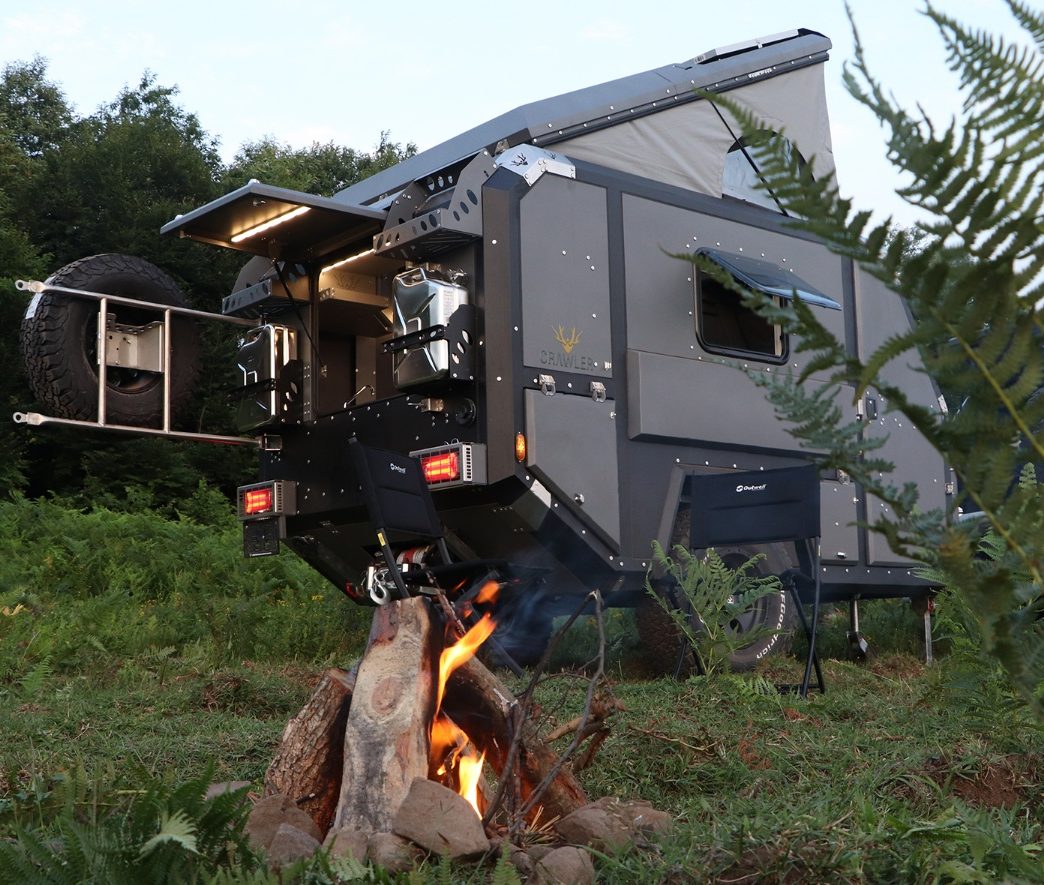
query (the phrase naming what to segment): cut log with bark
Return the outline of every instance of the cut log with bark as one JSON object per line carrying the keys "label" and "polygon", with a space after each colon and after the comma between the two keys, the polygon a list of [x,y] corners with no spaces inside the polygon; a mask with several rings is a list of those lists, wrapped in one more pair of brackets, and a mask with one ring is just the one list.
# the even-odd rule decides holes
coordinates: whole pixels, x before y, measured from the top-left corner
{"label": "cut log with bark", "polygon": [[388,603],[376,609],[368,646],[359,667],[344,735],[343,768],[334,825],[372,832],[390,831],[394,816],[414,779],[428,776],[429,732],[435,704],[438,654],[442,646],[442,631],[426,599],[418,597]]}
{"label": "cut log with bark", "polygon": [[[390,832],[396,815],[415,778],[430,778],[456,791],[455,768],[443,772],[432,757],[431,732],[438,690],[438,661],[444,645],[443,622],[431,600],[419,597],[389,603],[376,609],[367,648],[355,671],[327,670],[305,707],[287,724],[279,750],[266,775],[266,794],[283,794],[313,818],[323,832]],[[504,782],[490,808],[490,795],[479,806],[491,821],[500,809],[512,828],[564,817],[587,803],[582,787],[527,716],[530,692],[520,701],[475,657],[455,669],[447,685],[441,709],[486,757],[487,771]],[[592,720],[586,726],[596,729],[604,723]]]}
{"label": "cut log with bark", "polygon": [[357,674],[332,667],[324,672],[310,698],[298,714],[290,720],[284,730],[279,748],[265,775],[264,796],[282,794],[291,797],[298,807],[310,815],[324,834],[331,828],[339,796],[342,777],[344,735]]}
{"label": "cut log with bark", "polygon": [[[504,770],[512,741],[513,695],[494,674],[474,657],[457,669],[450,678],[443,706],[446,713],[463,729],[486,756],[487,761],[498,775]],[[522,722],[518,758],[521,799],[526,800],[558,761],[558,756],[536,733],[535,725],[527,719]],[[567,815],[586,803],[587,799],[582,787],[567,768],[562,768],[534,808],[532,817],[538,813],[543,821]]]}

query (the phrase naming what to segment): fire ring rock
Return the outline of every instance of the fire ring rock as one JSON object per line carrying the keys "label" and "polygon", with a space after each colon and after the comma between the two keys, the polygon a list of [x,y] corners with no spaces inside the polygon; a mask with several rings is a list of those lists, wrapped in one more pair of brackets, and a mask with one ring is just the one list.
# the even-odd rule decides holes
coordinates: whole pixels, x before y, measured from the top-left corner
{"label": "fire ring rock", "polygon": [[288,865],[303,858],[310,857],[320,846],[319,841],[296,827],[288,824],[284,823],[279,826],[268,847],[267,853],[270,867],[277,868]]}
{"label": "fire ring rock", "polygon": [[415,778],[412,783],[409,792],[396,813],[393,824],[393,831],[432,852],[452,858],[465,858],[478,856],[488,851],[490,846],[477,813],[467,801],[445,786],[423,778]]}
{"label": "fire ring rock", "polygon": [[253,846],[267,852],[281,825],[286,824],[299,830],[318,841],[322,839],[322,834],[314,821],[309,815],[298,808],[290,797],[282,794],[276,794],[259,801],[249,814],[245,828],[245,832]]}
{"label": "fire ring rock", "polygon": [[642,801],[623,801],[613,797],[603,797],[562,818],[555,825],[556,832],[562,840],[575,845],[585,845],[601,851],[614,851],[623,849],[646,836],[665,833],[673,825],[671,816]]}
{"label": "fire ring rock", "polygon": [[581,849],[570,845],[552,850],[535,864],[536,882],[540,885],[595,885],[595,871],[590,855]]}

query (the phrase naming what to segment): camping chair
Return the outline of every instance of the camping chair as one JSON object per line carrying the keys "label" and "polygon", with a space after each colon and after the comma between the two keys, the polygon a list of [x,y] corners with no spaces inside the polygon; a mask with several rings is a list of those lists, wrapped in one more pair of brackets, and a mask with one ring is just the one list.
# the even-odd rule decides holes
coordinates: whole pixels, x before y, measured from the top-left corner
{"label": "camping chair", "polygon": [[[816,465],[809,465],[769,470],[690,475],[691,511],[690,547],[695,550],[724,545],[744,545],[792,541],[805,543],[805,561],[811,573],[811,578],[799,569],[789,569],[780,576],[795,605],[808,640],[808,654],[803,680],[797,689],[802,697],[807,697],[811,674],[814,668],[820,692],[826,691],[816,647],[820,605],[819,541],[820,537],[820,484]],[[810,625],[802,606],[807,601],[812,603],[812,617]]]}
{"label": "camping chair", "polygon": [[[454,562],[447,547],[444,529],[438,516],[420,464],[416,458],[390,451],[366,446],[353,437],[349,442],[349,453],[385,566],[383,579],[370,581],[369,593],[372,603],[381,604],[419,594],[442,596],[466,586],[476,591],[484,580],[494,577],[526,582],[543,579],[546,570],[514,566],[504,560],[482,559]],[[419,546],[433,546],[440,562],[430,563],[410,554]],[[518,675],[522,670],[492,637],[488,640],[493,648]]]}

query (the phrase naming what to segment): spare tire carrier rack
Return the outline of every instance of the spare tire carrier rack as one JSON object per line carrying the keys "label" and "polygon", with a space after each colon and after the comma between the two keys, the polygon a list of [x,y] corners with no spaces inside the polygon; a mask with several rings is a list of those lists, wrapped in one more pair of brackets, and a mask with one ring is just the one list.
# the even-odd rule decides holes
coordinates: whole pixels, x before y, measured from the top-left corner
{"label": "spare tire carrier rack", "polygon": [[[77,298],[93,299],[99,302],[98,333],[98,415],[95,421],[55,417],[33,412],[16,412],[13,416],[14,422],[31,426],[56,425],[103,428],[114,431],[225,444],[261,446],[261,439],[171,430],[171,397],[169,368],[171,356],[171,319],[174,314],[250,327],[257,326],[254,319],[227,316],[176,306],[164,305],[113,295],[46,284],[42,282],[17,280],[15,285],[18,290],[38,294],[46,291],[56,292]],[[163,314],[162,339],[163,410],[161,428],[107,423],[106,404],[108,348],[107,329],[108,308],[110,303],[121,304]]]}

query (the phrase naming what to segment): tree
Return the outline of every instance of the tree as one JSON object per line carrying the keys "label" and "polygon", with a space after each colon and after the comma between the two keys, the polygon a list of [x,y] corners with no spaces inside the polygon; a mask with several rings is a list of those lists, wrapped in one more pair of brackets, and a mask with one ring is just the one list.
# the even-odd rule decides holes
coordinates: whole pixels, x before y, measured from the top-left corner
{"label": "tree", "polygon": [[7,65],[0,74],[0,126],[9,133],[17,147],[27,157],[37,157],[61,144],[74,117],[59,86],[46,79],[46,61],[38,55],[30,62]]}
{"label": "tree", "polygon": [[316,194],[329,196],[350,185],[415,154],[416,146],[410,142],[405,146],[391,142],[388,132],[382,132],[379,143],[372,152],[363,152],[330,143],[324,144],[314,143],[308,148],[294,149],[269,137],[243,145],[225,173],[226,190],[230,190],[243,185],[252,177],[266,183]]}
{"label": "tree", "polygon": [[[792,215],[794,225],[819,236],[833,251],[852,258],[902,297],[918,320],[908,333],[891,338],[865,361],[848,354],[799,299],[782,308],[754,292],[743,292],[749,303],[799,337],[799,349],[813,354],[808,367],[795,377],[755,380],[766,388],[778,414],[796,425],[796,438],[826,453],[826,465],[843,468],[895,513],[872,526],[887,536],[894,550],[915,556],[961,595],[978,626],[983,644],[1003,665],[1023,700],[1040,712],[1044,679],[1044,487],[1030,482],[1012,490],[1012,481],[1024,464],[1044,461],[1044,358],[1042,354],[1044,279],[1044,129],[1044,17],[1017,0],[1004,0],[1035,45],[1026,49],[969,30],[928,3],[925,12],[938,29],[966,97],[961,114],[944,128],[902,109],[872,76],[856,32],[856,57],[843,76],[849,92],[877,116],[888,134],[888,157],[911,181],[899,194],[927,215],[912,235],[887,221],[874,225],[869,212],[855,209],[830,180],[816,181],[789,157],[778,137],[760,139],[756,149],[766,184]],[[857,400],[871,387],[882,393],[890,410],[902,413],[951,464],[994,539],[983,549],[977,524],[950,522],[942,512],[922,513],[913,484],[900,488],[886,479],[892,465],[876,455],[859,422],[845,423],[835,402],[843,384],[853,384]],[[928,373],[946,389],[960,391],[961,407],[942,414],[913,403],[887,379],[887,366],[913,351],[919,355]],[[755,139],[761,123],[734,103],[713,96],[739,118]],[[830,388],[814,392],[802,382],[814,372],[831,374]]]}
{"label": "tree", "polygon": [[[215,311],[232,287],[244,260],[241,254],[157,234],[162,224],[235,188],[251,177],[311,192],[329,194],[412,154],[416,148],[391,142],[386,132],[372,152],[326,144],[296,151],[269,138],[244,146],[228,169],[221,162],[214,139],[177,100],[177,88],[159,84],[149,71],[92,115],[78,118],[70,109],[60,88],[47,79],[47,61],[38,57],[31,62],[9,65],[0,76],[0,283],[7,291],[0,303],[0,317],[9,333],[8,345],[0,349],[0,400],[13,411],[31,409],[14,338],[26,300],[10,293],[15,278],[41,278],[72,260],[101,252],[123,252],[143,257],[169,272],[199,309]],[[172,512],[178,499],[193,493],[201,477],[230,493],[252,473],[253,453],[245,447],[175,446],[161,439],[129,440],[99,434],[81,435],[54,429],[33,433],[5,422],[0,427],[0,493],[24,486],[30,494],[59,493],[84,505],[103,500],[110,505],[126,498]],[[227,395],[233,384],[235,339],[208,331],[204,340],[206,364],[215,370],[204,372],[185,428],[234,432]]]}

